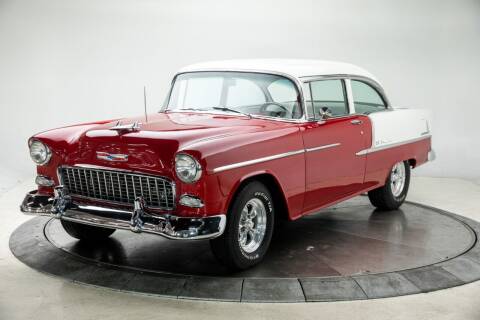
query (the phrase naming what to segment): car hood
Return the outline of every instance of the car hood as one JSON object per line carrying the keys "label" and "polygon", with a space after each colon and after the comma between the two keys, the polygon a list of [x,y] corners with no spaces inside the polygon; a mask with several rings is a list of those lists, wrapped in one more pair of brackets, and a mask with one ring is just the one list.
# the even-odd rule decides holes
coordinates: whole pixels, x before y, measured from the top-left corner
{"label": "car hood", "polygon": [[[275,124],[270,121],[255,119],[243,116],[235,116],[219,114],[197,113],[174,112],[172,113],[159,113],[148,116],[148,121],[143,117],[127,118],[98,125],[90,128],[82,134],[81,140],[107,140],[111,142],[115,141],[127,143],[137,143],[141,141],[153,143],[155,141],[171,141],[178,145],[178,149],[183,149],[194,143],[207,139],[214,139],[241,133],[262,130],[260,131],[269,130],[275,127]],[[121,125],[128,125],[136,122],[139,122],[139,130],[132,132],[111,130],[117,123]]]}
{"label": "car hood", "polygon": [[[156,173],[167,171],[171,171],[174,161],[174,155],[183,149],[197,154],[200,159],[202,150],[198,150],[203,141],[210,141],[234,135],[238,135],[250,132],[269,131],[286,125],[282,122],[225,114],[219,114],[173,112],[148,115],[148,121],[143,117],[135,117],[118,120],[123,126],[136,122],[140,122],[140,130],[131,132],[125,131],[121,132],[110,129],[117,124],[117,120],[102,123],[88,124],[77,127],[70,127],[49,131],[35,136],[44,140],[52,147],[52,151],[59,155],[62,159],[61,163],[66,165],[85,164],[133,170],[149,171]],[[128,159],[103,159],[97,155],[100,153],[128,155]]]}

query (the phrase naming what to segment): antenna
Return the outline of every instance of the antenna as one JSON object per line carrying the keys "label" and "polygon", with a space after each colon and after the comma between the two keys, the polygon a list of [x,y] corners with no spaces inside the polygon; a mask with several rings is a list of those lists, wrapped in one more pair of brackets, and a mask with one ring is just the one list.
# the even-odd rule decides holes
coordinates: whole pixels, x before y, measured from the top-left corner
{"label": "antenna", "polygon": [[147,111],[146,93],[146,88],[144,85],[144,106],[145,116],[145,120],[146,124],[148,122]]}

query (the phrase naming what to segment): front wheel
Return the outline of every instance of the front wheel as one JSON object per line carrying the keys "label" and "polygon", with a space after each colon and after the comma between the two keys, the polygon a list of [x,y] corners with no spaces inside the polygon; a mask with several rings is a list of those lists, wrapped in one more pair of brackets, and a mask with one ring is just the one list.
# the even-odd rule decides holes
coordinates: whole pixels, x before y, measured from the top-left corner
{"label": "front wheel", "polygon": [[273,231],[274,221],[274,208],[271,195],[268,189],[260,182],[255,181],[247,184],[240,190],[234,201],[230,211],[227,217],[227,224],[224,232],[221,236],[210,241],[211,248],[217,259],[228,267],[233,270],[244,270],[257,264],[262,260],[266,253],[270,243]]}
{"label": "front wheel", "polygon": [[372,205],[382,210],[394,210],[399,208],[405,200],[409,188],[410,176],[410,165],[406,160],[395,164],[392,169],[385,185],[381,187],[368,192],[368,196]]}

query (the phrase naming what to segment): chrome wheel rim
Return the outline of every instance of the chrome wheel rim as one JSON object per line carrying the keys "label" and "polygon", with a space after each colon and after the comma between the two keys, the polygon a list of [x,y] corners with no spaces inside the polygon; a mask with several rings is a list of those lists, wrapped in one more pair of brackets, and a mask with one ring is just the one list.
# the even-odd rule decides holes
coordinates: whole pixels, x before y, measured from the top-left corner
{"label": "chrome wheel rim", "polygon": [[261,200],[256,198],[253,198],[248,201],[242,210],[238,230],[238,241],[242,250],[247,253],[251,253],[255,251],[259,248],[263,241],[266,231],[267,219],[267,215],[265,206]]}
{"label": "chrome wheel rim", "polygon": [[400,196],[403,191],[405,184],[406,177],[405,166],[403,162],[397,162],[393,167],[391,171],[390,179],[391,187],[392,194],[396,197]]}

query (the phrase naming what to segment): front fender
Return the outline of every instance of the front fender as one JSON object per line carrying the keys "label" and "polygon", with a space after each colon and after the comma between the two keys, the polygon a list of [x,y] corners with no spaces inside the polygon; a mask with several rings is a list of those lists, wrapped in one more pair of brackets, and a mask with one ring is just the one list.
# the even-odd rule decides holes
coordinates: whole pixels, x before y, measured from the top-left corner
{"label": "front fender", "polygon": [[274,130],[252,132],[229,136],[221,139],[204,141],[201,145],[195,145],[195,150],[202,158],[202,164],[205,169],[205,178],[203,186],[209,191],[204,193],[206,197],[206,203],[216,203],[216,211],[227,213],[238,189],[246,181],[265,174],[272,177],[278,186],[277,190],[282,193],[288,208],[289,218],[294,219],[300,216],[303,206],[303,200],[305,189],[305,165],[303,140],[298,126],[290,123],[278,127]]}

